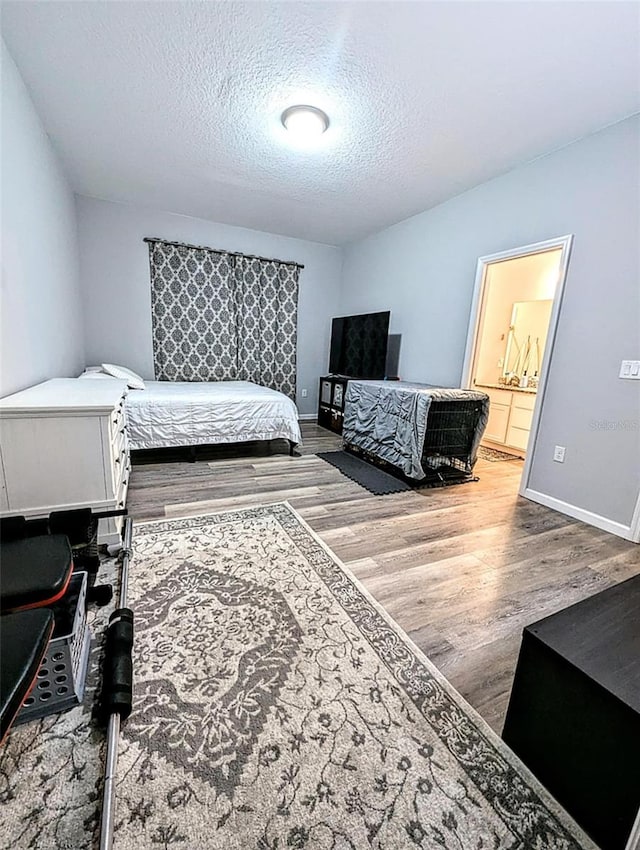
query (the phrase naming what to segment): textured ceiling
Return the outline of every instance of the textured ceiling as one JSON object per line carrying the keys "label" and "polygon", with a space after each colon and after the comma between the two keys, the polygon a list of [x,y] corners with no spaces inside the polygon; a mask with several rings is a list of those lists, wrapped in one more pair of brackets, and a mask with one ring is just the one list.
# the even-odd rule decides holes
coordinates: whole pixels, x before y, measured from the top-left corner
{"label": "textured ceiling", "polygon": [[[3,2],[3,33],[50,135],[62,157],[76,191],[98,197],[141,204],[208,219],[335,244],[348,242],[398,221],[640,109],[638,4],[621,2],[415,2],[307,3],[251,2]],[[278,119],[284,107],[303,100],[327,110],[332,124],[319,145],[309,150],[292,148]]]}

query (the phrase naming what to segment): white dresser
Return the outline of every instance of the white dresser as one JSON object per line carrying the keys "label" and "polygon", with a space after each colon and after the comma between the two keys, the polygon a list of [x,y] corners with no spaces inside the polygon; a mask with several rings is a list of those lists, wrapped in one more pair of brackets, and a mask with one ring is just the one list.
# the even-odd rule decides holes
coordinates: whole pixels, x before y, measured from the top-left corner
{"label": "white dresser", "polygon": [[[2,516],[22,515],[33,517],[48,515],[51,511],[90,507],[96,512],[125,507],[131,466],[124,406],[127,384],[117,379],[106,380],[53,379],[0,400],[0,512]],[[100,530],[100,542],[117,542],[123,520],[119,517],[103,521]]]}

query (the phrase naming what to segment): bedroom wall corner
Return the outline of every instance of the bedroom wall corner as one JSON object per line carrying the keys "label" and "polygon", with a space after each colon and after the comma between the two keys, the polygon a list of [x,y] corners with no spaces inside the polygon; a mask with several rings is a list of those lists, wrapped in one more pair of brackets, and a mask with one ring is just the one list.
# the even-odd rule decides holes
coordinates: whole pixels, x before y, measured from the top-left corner
{"label": "bedroom wall corner", "polygon": [[45,131],[20,73],[3,40],[1,46],[2,85],[2,276],[0,306],[0,396],[4,396],[52,377],[77,375],[84,363],[84,351],[79,276],[77,226],[74,196],[57,155]]}
{"label": "bedroom wall corner", "polygon": [[[340,297],[342,250],[337,247],[247,229],[138,206],[79,196],[77,200],[86,357],[89,365],[107,361],[121,363],[149,379],[154,378],[151,330],[151,308],[148,246],[142,241],[146,237],[156,237],[227,250],[297,261],[305,265],[300,277],[298,317],[298,333],[297,404],[300,414],[314,414],[317,409],[318,379],[327,369],[331,319],[335,315]],[[307,398],[302,397],[302,389],[307,389]]]}

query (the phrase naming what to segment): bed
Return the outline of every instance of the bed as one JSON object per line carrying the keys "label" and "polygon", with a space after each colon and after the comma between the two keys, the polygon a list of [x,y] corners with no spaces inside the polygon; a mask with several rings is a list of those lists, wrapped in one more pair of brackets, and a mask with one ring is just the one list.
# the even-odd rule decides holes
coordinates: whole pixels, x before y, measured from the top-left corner
{"label": "bed", "polygon": [[[130,449],[134,450],[272,440],[280,438],[289,441],[290,453],[301,440],[297,409],[293,401],[280,392],[246,381],[194,382],[169,382],[144,380],[144,389],[130,389],[125,402]],[[84,373],[83,378],[107,377],[103,374]]]}
{"label": "bed", "polygon": [[169,382],[145,381],[145,390],[130,390],[127,396],[126,409],[130,446],[132,450],[269,440],[285,438],[291,446],[301,441],[297,410],[294,402],[280,392],[246,381],[214,382]]}

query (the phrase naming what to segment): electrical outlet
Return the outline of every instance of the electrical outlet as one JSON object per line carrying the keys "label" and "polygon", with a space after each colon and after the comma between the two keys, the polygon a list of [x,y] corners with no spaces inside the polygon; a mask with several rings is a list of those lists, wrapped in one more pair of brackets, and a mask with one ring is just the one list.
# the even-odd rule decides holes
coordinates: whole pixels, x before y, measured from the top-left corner
{"label": "electrical outlet", "polygon": [[565,459],[565,453],[566,449],[565,447],[556,445],[554,451],[553,460],[560,463],[563,463]]}
{"label": "electrical outlet", "polygon": [[303,398],[307,398],[308,394],[308,390],[305,388],[301,390],[301,397]]}

